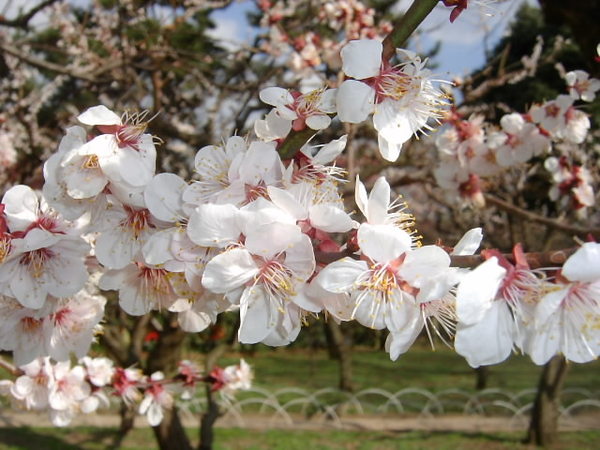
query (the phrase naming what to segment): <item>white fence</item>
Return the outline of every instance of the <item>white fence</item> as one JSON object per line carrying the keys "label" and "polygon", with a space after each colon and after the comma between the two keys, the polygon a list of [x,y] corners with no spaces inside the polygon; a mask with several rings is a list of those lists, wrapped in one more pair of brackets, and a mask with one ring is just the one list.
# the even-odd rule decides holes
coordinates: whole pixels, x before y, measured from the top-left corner
{"label": "white fence", "polygon": [[[530,389],[517,392],[511,392],[500,389],[489,389],[473,392],[456,389],[449,389],[437,392],[416,388],[407,388],[394,392],[373,388],[351,393],[332,388],[322,389],[312,392],[305,389],[291,387],[272,391],[260,388],[256,388],[243,392],[238,392],[237,399],[221,402],[221,410],[226,417],[234,418],[237,425],[245,427],[245,416],[261,414],[268,421],[275,421],[292,425],[300,417],[306,420],[319,417],[341,426],[345,418],[357,417],[357,415],[411,417],[417,416],[430,417],[452,414],[504,417],[516,426],[522,426],[527,420],[533,406],[536,390]],[[575,420],[579,414],[600,413],[600,392],[574,388],[564,390],[561,397],[560,416],[561,421]],[[194,415],[204,410],[206,399],[196,398],[179,405],[182,413]]]}

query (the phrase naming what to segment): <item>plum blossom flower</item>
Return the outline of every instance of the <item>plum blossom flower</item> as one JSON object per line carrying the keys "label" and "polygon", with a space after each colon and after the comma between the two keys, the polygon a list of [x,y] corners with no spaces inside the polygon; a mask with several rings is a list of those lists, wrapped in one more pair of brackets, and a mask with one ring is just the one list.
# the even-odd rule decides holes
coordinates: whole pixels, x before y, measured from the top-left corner
{"label": "plum blossom flower", "polygon": [[252,387],[253,372],[249,364],[246,363],[244,359],[241,359],[239,364],[228,366],[224,368],[216,367],[211,371],[210,376],[212,378],[213,382],[212,390],[221,392],[225,399],[231,399],[237,390],[248,390]]}
{"label": "plum blossom flower", "polygon": [[8,256],[0,267],[0,291],[5,295],[15,297],[23,306],[34,309],[41,308],[44,304],[48,294],[58,297],[67,297],[74,294],[80,290],[88,279],[88,274],[85,264],[85,258],[89,251],[89,245],[81,239],[64,235],[55,234],[39,228],[33,228],[24,237],[11,240],[11,250]]}
{"label": "plum blossom flower", "polygon": [[77,151],[77,155],[86,157],[86,165],[94,169],[101,169],[104,174],[111,182],[124,188],[145,186],[151,179],[155,171],[156,151],[152,136],[145,133],[148,124],[147,113],[125,113],[122,118],[104,106],[100,105],[90,108],[78,116],[78,120],[85,125],[94,126],[103,133],[80,147]]}
{"label": "plum blossom flower", "polygon": [[54,373],[55,381],[52,385],[48,397],[48,403],[50,407],[50,416],[52,421],[55,426],[67,426],[75,415],[79,408],[79,404],[90,396],[91,390],[90,386],[85,379],[86,374],[84,368],[80,366],[70,367],[70,362],[59,362],[54,365]]}
{"label": "plum blossom flower", "polygon": [[591,174],[585,167],[569,162],[567,158],[565,156],[558,158],[552,157],[545,159],[544,166],[551,174],[554,185],[550,188],[549,195],[551,200],[558,201],[563,198],[570,204],[572,199],[573,208],[577,209],[581,209],[595,205],[595,197],[592,185],[593,180]]}
{"label": "plum blossom flower", "polygon": [[541,105],[535,105],[530,109],[529,114],[533,121],[538,124],[553,137],[577,144],[583,143],[590,127],[590,122],[589,118],[584,112],[577,109],[573,106],[574,99],[568,95],[559,95],[556,99],[545,103]]}
{"label": "plum blossom flower", "polygon": [[[270,345],[283,345],[278,342],[288,343],[296,337],[301,325],[300,317],[301,311],[299,307],[306,307],[300,294],[303,285],[313,273],[315,266],[314,252],[310,239],[276,207],[262,198],[249,205],[242,214],[228,214],[233,220],[229,226],[226,221],[221,221],[225,230],[231,230],[232,243],[237,241],[243,228],[243,242],[228,246],[225,251],[209,261],[205,268],[202,280],[204,287],[212,292],[225,294],[233,304],[239,304],[241,321],[239,332],[240,341],[246,343],[264,342]],[[222,239],[220,245],[227,246],[227,239]],[[239,222],[239,217],[245,218],[242,228]],[[199,226],[198,233],[204,228]],[[210,232],[206,236],[210,240]]]}
{"label": "plum blossom flower", "polygon": [[55,383],[54,371],[49,358],[37,358],[31,362],[19,367],[25,373],[16,379],[10,390],[12,396],[23,403],[26,409],[41,410],[48,407],[48,396]]}
{"label": "plum blossom flower", "polygon": [[569,89],[569,93],[575,100],[580,99],[587,102],[591,102],[595,100],[596,91],[600,90],[600,80],[594,78],[590,78],[587,72],[580,70],[577,70],[566,73],[565,78]]}
{"label": "plum blossom flower", "polygon": [[99,285],[102,290],[119,290],[119,304],[124,311],[131,315],[143,315],[155,309],[159,310],[168,309],[181,297],[176,287],[177,282],[186,284],[182,274],[177,272],[170,272],[159,266],[147,265],[140,262],[133,262],[118,270],[110,270],[104,273],[100,279]]}
{"label": "plum blossom flower", "polygon": [[199,176],[200,180],[191,184],[183,195],[183,201],[197,205],[209,202],[224,204],[228,203],[236,205],[241,205],[249,203],[261,196],[266,196],[266,186],[280,184],[283,171],[283,166],[279,155],[275,149],[275,143],[256,141],[247,146],[241,138],[234,137],[229,139],[225,148],[205,147],[196,154],[196,171]]}
{"label": "plum blossom flower", "polygon": [[379,136],[379,147],[382,157],[389,161],[394,161],[398,158],[402,144],[418,132],[428,128],[427,122],[431,119],[439,121],[442,117],[442,109],[447,104],[442,93],[433,86],[430,71],[424,68],[425,64],[418,56],[403,50],[397,50],[399,56],[408,57],[408,61],[398,66],[391,66],[386,61],[382,61],[382,43],[374,40],[355,40],[349,42],[341,51],[344,72],[348,77],[355,78],[344,81],[337,92],[337,107],[340,120],[352,123],[359,123],[365,120],[370,113],[374,111],[373,122]]}
{"label": "plum blossom flower", "polygon": [[406,222],[407,214],[402,211],[388,211],[394,208],[394,203],[390,203],[390,188],[384,178],[379,178],[368,197],[364,186],[357,180],[356,195],[357,204],[369,222],[360,225],[357,235],[359,248],[362,254],[360,261],[347,257],[329,264],[320,271],[314,281],[327,291],[336,294],[346,294],[353,309],[352,317],[365,326],[377,329],[386,328],[393,332],[399,333],[414,323],[419,313],[419,304],[442,298],[448,291],[452,283],[449,269],[450,259],[447,253],[438,246],[424,246],[413,250],[413,239],[407,230],[411,222]]}
{"label": "plum blossom flower", "polygon": [[103,357],[92,358],[88,356],[85,356],[78,361],[82,364],[86,371],[86,377],[94,387],[103,387],[108,385],[114,376],[115,370],[113,361],[107,358]]}
{"label": "plum blossom flower", "polygon": [[488,145],[495,149],[496,160],[500,166],[507,167],[525,162],[533,157],[541,154],[549,150],[551,141],[540,133],[538,127],[531,123],[525,121],[522,115],[516,113],[512,113],[502,117],[500,121],[503,131],[490,134],[488,141]]}
{"label": "plum blossom flower", "polygon": [[174,403],[172,394],[167,390],[165,384],[161,381],[165,378],[162,372],[154,372],[148,380],[149,386],[145,389],[144,396],[139,407],[139,414],[146,415],[149,425],[156,426],[160,424],[164,416],[163,409],[171,409]]}
{"label": "plum blossom flower", "polygon": [[533,307],[541,289],[541,283],[537,275],[530,270],[520,245],[514,248],[515,264],[511,264],[498,251],[486,251],[487,260],[464,277],[458,287],[456,295],[456,311],[458,319],[455,342],[456,352],[464,356],[472,367],[500,363],[508,357],[515,346],[523,348],[527,325],[531,320]]}
{"label": "plum blossom flower", "polygon": [[[295,131],[299,131],[308,127],[314,130],[319,130],[327,128],[331,122],[329,114],[335,114],[335,101],[336,89],[317,89],[307,93],[302,93],[294,91],[291,92],[281,88],[275,87],[271,87],[262,90],[259,95],[261,100],[265,103],[274,106],[276,111],[276,116],[290,123],[290,128]],[[257,122],[259,128],[255,128],[260,138],[261,122]]]}
{"label": "plum blossom flower", "polygon": [[99,262],[104,266],[110,269],[121,269],[135,259],[141,260],[143,247],[154,233],[160,229],[165,228],[167,224],[154,217],[147,208],[134,206],[126,203],[122,203],[115,198],[111,198],[111,202],[107,204],[105,212],[102,217],[102,221],[95,226],[98,232],[95,241],[95,255]]}
{"label": "plum blossom flower", "polygon": [[535,364],[542,365],[558,352],[562,353],[567,360],[579,363],[589,362],[597,358],[600,354],[600,243],[589,242],[584,244],[572,255],[566,261],[555,283],[540,300],[535,311],[534,322],[526,348],[527,352]]}
{"label": "plum blossom flower", "polygon": [[115,368],[115,372],[112,381],[112,385],[117,395],[120,396],[127,405],[132,405],[140,399],[141,395],[138,386],[139,383],[144,377],[140,369],[132,368],[119,368]]}
{"label": "plum blossom flower", "polygon": [[13,351],[13,358],[17,366],[27,364],[40,356],[49,356],[59,361],[64,361],[69,359],[71,352],[75,353],[77,357],[82,357],[88,351],[103,315],[105,298],[91,295],[84,291],[80,291],[74,298],[60,299],[50,297],[44,307],[36,310],[24,307],[14,300],[6,297],[0,297],[0,318],[2,322],[0,329],[0,348]]}

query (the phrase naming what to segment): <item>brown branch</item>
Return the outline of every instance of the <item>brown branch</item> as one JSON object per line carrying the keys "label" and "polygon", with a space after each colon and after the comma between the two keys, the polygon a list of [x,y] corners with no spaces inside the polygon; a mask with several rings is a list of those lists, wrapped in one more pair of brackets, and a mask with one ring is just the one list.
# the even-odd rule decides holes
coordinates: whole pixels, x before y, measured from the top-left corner
{"label": "brown branch", "polygon": [[0,368],[2,368],[10,373],[15,376],[21,375],[23,372],[19,369],[6,361],[4,359],[0,358]]}
{"label": "brown branch", "polygon": [[531,222],[539,223],[545,225],[554,229],[584,237],[591,235],[596,237],[600,236],[600,228],[584,228],[557,221],[557,220],[541,216],[532,212],[523,209],[517,206],[489,194],[484,194],[486,202],[497,207],[522,218]]}
{"label": "brown branch", "polygon": [[393,31],[383,40],[383,49],[382,60],[387,61],[395,54],[395,49],[403,46],[409,37],[439,2],[439,0],[415,0],[401,18],[395,25]]}
{"label": "brown branch", "polygon": [[[532,252],[524,254],[527,262],[531,269],[535,269],[562,266],[567,259],[578,249],[576,248],[555,250],[544,252]],[[472,268],[476,267],[486,260],[480,255],[450,255],[451,259],[451,267]],[[506,253],[501,255],[511,263],[515,263],[514,257],[512,253]]]}
{"label": "brown branch", "polygon": [[[531,269],[535,269],[562,266],[569,256],[571,256],[578,248],[570,248],[543,252],[535,252],[525,253],[525,257]],[[450,255],[451,261],[451,267],[468,268],[475,268],[486,260],[482,255]],[[315,252],[315,257],[318,263],[325,264],[329,264],[345,257],[350,257],[354,259],[359,259],[359,255],[346,250],[338,252]],[[506,253],[502,255],[511,263],[515,263],[514,257],[512,253]]]}
{"label": "brown branch", "polygon": [[30,20],[40,11],[46,7],[56,2],[58,0],[46,0],[29,10],[27,13],[19,15],[17,18],[9,20],[0,15],[0,26],[3,26],[27,29]]}
{"label": "brown branch", "polygon": [[94,77],[86,73],[74,71],[62,65],[52,63],[21,52],[17,48],[3,42],[0,42],[0,49],[9,54],[35,67],[57,73],[62,74],[92,82],[97,82],[98,80]]}

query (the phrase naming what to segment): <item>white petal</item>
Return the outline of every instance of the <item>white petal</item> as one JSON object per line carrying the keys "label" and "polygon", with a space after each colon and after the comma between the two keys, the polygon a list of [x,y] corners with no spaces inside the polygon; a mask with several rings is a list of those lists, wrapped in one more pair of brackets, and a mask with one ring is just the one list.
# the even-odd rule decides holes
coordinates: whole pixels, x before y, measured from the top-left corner
{"label": "white petal", "polygon": [[483,236],[481,228],[473,228],[463,235],[459,242],[455,246],[452,252],[453,255],[472,255],[476,252],[480,245]]}
{"label": "white petal", "polygon": [[368,217],[368,198],[366,189],[364,185],[360,180],[357,173],[355,184],[355,201],[358,207],[361,211],[365,217]]}
{"label": "white petal", "polygon": [[351,292],[357,279],[361,274],[367,271],[367,263],[364,261],[358,261],[347,257],[329,264],[321,270],[315,279],[314,282],[319,284],[324,290],[337,294]]}
{"label": "white petal", "polygon": [[340,54],[343,62],[342,69],[347,76],[358,79],[363,79],[373,77],[379,74],[381,66],[381,60],[383,47],[381,42],[374,40],[363,39],[361,40],[353,40],[343,47]]}
{"label": "white petal", "polygon": [[395,162],[398,158],[401,152],[403,142],[397,143],[398,142],[389,141],[383,137],[381,133],[378,136],[378,146],[381,156],[387,161],[391,162]]}
{"label": "white petal", "polygon": [[168,222],[176,222],[182,218],[182,195],[187,187],[187,183],[180,177],[174,174],[168,173],[162,173],[153,177],[144,190],[144,197],[147,207],[154,216],[159,219]]}
{"label": "white petal", "polygon": [[382,176],[377,179],[369,195],[368,204],[368,214],[367,219],[370,224],[384,224],[387,217],[391,194],[391,189],[386,179]]}
{"label": "white petal", "polygon": [[7,225],[12,232],[25,230],[31,223],[37,220],[37,214],[39,206],[39,202],[37,194],[28,186],[24,185],[16,185],[9,189],[3,196],[2,202],[5,206],[4,213],[6,215]]}
{"label": "white petal", "polygon": [[306,118],[305,122],[308,127],[314,130],[320,130],[325,129],[329,126],[331,122],[331,118],[326,115],[322,115],[316,114],[310,116]]}
{"label": "white petal", "polygon": [[354,222],[345,211],[331,204],[319,204],[309,208],[309,216],[311,225],[316,228],[328,232],[346,232],[353,228]]}
{"label": "white petal", "polygon": [[313,163],[318,164],[324,165],[329,163],[336,159],[342,152],[346,146],[347,142],[347,135],[345,135],[340,138],[332,141],[320,148],[317,154],[313,158]]}
{"label": "white petal", "polygon": [[345,80],[337,91],[337,110],[339,119],[343,122],[354,123],[360,123],[367,119],[369,115],[373,110],[375,98],[375,91],[369,86],[359,81],[353,80]]}
{"label": "white petal", "polygon": [[269,197],[273,203],[294,218],[295,220],[299,220],[307,218],[308,212],[294,197],[290,192],[270,185],[267,189],[269,194]]}
{"label": "white petal", "polygon": [[288,90],[278,87],[270,87],[264,89],[260,91],[259,96],[262,102],[273,106],[286,105],[294,103],[294,98]]}
{"label": "white petal", "polygon": [[326,89],[321,95],[318,107],[320,111],[327,113],[335,113],[336,109],[336,101],[337,89]]}
{"label": "white petal", "polygon": [[191,241],[199,245],[209,247],[224,247],[239,239],[241,230],[239,229],[237,218],[239,211],[234,205],[228,204],[221,205],[213,204],[204,204],[198,206],[195,211],[191,214],[188,224],[187,233]]}
{"label": "white petal", "polygon": [[474,324],[482,320],[487,310],[492,307],[492,304],[505,274],[506,270],[499,265],[496,258],[492,257],[464,276],[458,287],[456,296],[457,300],[457,315],[460,322],[467,325]]}
{"label": "white petal", "polygon": [[390,359],[393,361],[397,360],[399,356],[407,351],[419,335],[423,327],[424,323],[420,315],[418,317],[411,326],[408,326],[399,332],[393,332],[388,335],[385,344],[385,349],[390,355]]}
{"label": "white petal", "polygon": [[238,336],[240,343],[253,344],[261,341],[270,334],[276,324],[276,319],[278,311],[272,307],[268,297],[260,285],[246,288],[240,302],[240,326]]}
{"label": "white petal", "polygon": [[92,126],[97,125],[120,125],[121,121],[120,117],[103,105],[99,105],[88,109],[77,117],[77,118],[81,123]]}
{"label": "white petal", "polygon": [[203,286],[213,292],[218,293],[224,293],[241,286],[252,278],[259,271],[251,255],[247,250],[239,248],[235,248],[214,257],[206,266],[202,279]]}
{"label": "white petal", "polygon": [[588,282],[592,282],[600,280],[600,243],[591,242],[587,242],[570,257],[567,260],[563,266],[562,273],[567,278],[572,281]]}
{"label": "white petal", "polygon": [[251,233],[247,233],[245,244],[247,249],[253,254],[269,258],[276,254],[288,249],[302,239],[302,236],[305,236],[297,225],[276,222],[265,225],[259,230],[255,230]]}
{"label": "white petal", "polygon": [[364,254],[376,262],[383,263],[389,262],[397,258],[404,253],[410,250],[412,241],[411,237],[404,231],[392,225],[371,225],[367,223],[362,223],[358,230],[358,244]]}
{"label": "white petal", "polygon": [[498,301],[493,303],[478,323],[467,326],[460,323],[457,326],[455,345],[456,352],[465,357],[470,366],[475,368],[484,365],[496,364],[505,360],[510,354],[513,348],[514,322],[507,303]]}

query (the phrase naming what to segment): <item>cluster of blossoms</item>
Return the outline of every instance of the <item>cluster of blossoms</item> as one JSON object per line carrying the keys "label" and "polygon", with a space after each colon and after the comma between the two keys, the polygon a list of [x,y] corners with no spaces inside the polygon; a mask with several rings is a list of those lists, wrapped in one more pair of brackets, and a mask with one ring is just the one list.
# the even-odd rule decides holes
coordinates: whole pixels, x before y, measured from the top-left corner
{"label": "cluster of blossoms", "polygon": [[582,71],[574,71],[565,74],[570,95],[559,95],[556,99],[532,106],[526,114],[513,113],[503,116],[500,121],[501,130],[485,124],[482,116],[474,115],[465,120],[458,111],[452,111],[445,120],[449,126],[437,136],[435,142],[439,155],[439,163],[434,172],[437,183],[448,191],[457,193],[477,204],[483,203],[483,178],[489,178],[500,174],[513,167],[522,166],[537,158],[545,158],[544,167],[550,172],[553,185],[549,193],[551,200],[561,200],[564,206],[579,209],[593,206],[595,202],[591,177],[587,169],[580,164],[573,161],[578,145],[584,142],[590,127],[589,117],[573,105],[576,100],[593,101],[600,86],[599,80],[589,78],[588,74]]}
{"label": "cluster of blossoms", "polygon": [[[150,120],[146,113],[118,115],[104,106],[91,107],[78,116],[81,126],[69,127],[57,150],[44,165],[45,182],[42,195],[25,186],[14,186],[4,195],[0,209],[0,288],[1,348],[13,351],[16,362],[31,365],[26,380],[13,385],[31,386],[38,376],[50,407],[61,424],[95,392],[85,367],[70,369],[65,361],[73,351],[79,358],[87,352],[106,303],[87,283],[90,271],[99,288],[119,291],[119,305],[128,315],[139,316],[155,311],[175,313],[183,331],[202,332],[224,311],[240,310],[239,342],[280,346],[294,342],[308,317],[322,313],[337,321],[355,320],[370,328],[390,331],[386,347],[393,360],[406,351],[423,329],[448,341],[455,334],[455,348],[474,366],[501,362],[515,348],[530,355],[540,365],[559,351],[572,361],[585,362],[599,356],[600,244],[588,242],[572,255],[561,270],[532,271],[519,246],[511,260],[497,251],[482,251],[485,262],[472,271],[452,266],[452,259],[475,254],[482,240],[482,229],[472,229],[452,248],[422,244],[405,204],[394,199],[389,183],[381,176],[369,192],[357,177],[354,200],[365,219],[361,224],[346,211],[338,187],[344,172],[331,164],[347,145],[346,135],[321,146],[304,145],[286,160],[279,153],[295,132],[328,128],[335,114],[343,122],[360,123],[372,115],[382,157],[394,162],[408,138],[440,121],[446,100],[418,55],[398,49],[402,63],[394,67],[382,57],[383,45],[375,40],[349,41],[340,54],[346,79],[336,91],[324,88],[304,94],[273,87],[261,91],[261,98],[275,108],[255,124],[256,139],[232,136],[221,144],[203,147],[195,154],[193,182],[170,173],[155,174],[156,139],[146,131]],[[451,118],[452,127],[438,137],[445,164],[435,174],[461,190],[466,182],[474,196],[478,177],[546,153],[554,137],[579,143],[587,118],[572,107],[573,98],[562,98],[532,108],[528,115],[510,114],[501,120],[502,129],[486,134],[480,118]],[[173,406],[172,382],[158,372],[146,378],[136,369],[114,369],[111,386],[129,404],[141,398],[139,409],[154,426],[162,420],[163,410]],[[209,379],[227,392],[247,386],[249,370],[243,363],[238,368],[218,370],[203,378],[189,363],[180,366],[185,394],[199,379]],[[571,87],[582,99],[591,97],[577,76]],[[59,401],[49,400],[55,385],[69,390]],[[15,398],[25,399],[24,390],[9,388]],[[34,358],[50,355],[59,365]]]}
{"label": "cluster of blossoms", "polygon": [[[300,74],[313,73],[312,69],[324,63],[333,68],[339,68],[339,51],[349,40],[382,38],[392,30],[391,24],[384,20],[375,21],[375,10],[358,0],[344,0],[340,1],[320,0],[309,5],[305,2],[294,0],[258,0],[257,4],[262,14],[260,25],[269,29],[269,33],[262,45],[262,49],[268,53],[279,58],[285,55],[289,60],[290,67]],[[315,9],[314,15],[304,12],[303,16],[313,17],[316,22],[315,26],[309,27],[304,21],[298,30],[293,29],[298,11],[308,7]],[[304,31],[307,29],[320,29],[322,32]],[[343,39],[339,40],[342,33]]]}
{"label": "cluster of blossoms", "polygon": [[172,408],[178,395],[183,401],[192,398],[198,383],[210,383],[213,391],[219,391],[226,401],[237,391],[250,389],[253,374],[247,363],[242,359],[239,364],[224,368],[216,367],[208,376],[204,376],[194,364],[188,361],[181,361],[177,375],[172,379],[166,379],[160,371],[148,376],[143,375],[139,369],[131,368],[115,368],[111,360],[102,357],[93,358],[87,356],[80,359],[77,365],[71,366],[69,361],[53,363],[49,357],[41,357],[21,366],[17,369],[10,367],[16,376],[15,381],[4,380],[0,381],[0,394],[10,399],[14,407],[25,410],[42,411],[47,410],[54,426],[67,426],[79,413],[88,414],[110,406],[110,396],[121,397],[129,406],[139,403],[137,407],[139,414],[145,415],[150,425],[155,427],[162,421],[165,409]]}

